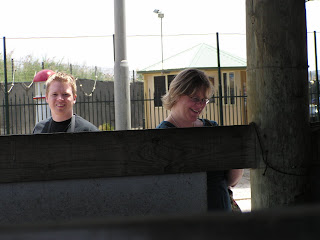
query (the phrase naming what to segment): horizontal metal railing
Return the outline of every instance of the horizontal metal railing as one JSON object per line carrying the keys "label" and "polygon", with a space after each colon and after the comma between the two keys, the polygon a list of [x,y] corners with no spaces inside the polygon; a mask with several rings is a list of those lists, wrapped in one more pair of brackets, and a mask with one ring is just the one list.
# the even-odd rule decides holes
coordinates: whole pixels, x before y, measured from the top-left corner
{"label": "horizontal metal railing", "polygon": [[[14,95],[9,97],[9,134],[31,134],[35,125],[39,120],[44,119],[50,116],[50,111],[44,99],[40,100],[35,100],[31,97],[24,96],[20,97]],[[77,98],[77,102],[74,106],[74,112],[94,124],[101,130],[115,130],[114,100],[111,94],[99,93],[95,93],[90,97],[85,96]],[[222,112],[224,120],[224,125],[238,125],[247,124],[246,105],[246,96],[239,94],[235,96],[224,96],[223,99],[224,102],[222,111],[220,111],[219,104],[219,97],[217,96],[210,99],[210,103],[208,104],[200,117],[215,120],[221,125],[219,121],[221,112]],[[131,125],[132,129],[149,129],[154,128],[170,113],[161,106],[155,107],[154,99],[149,96],[141,94],[132,94],[137,97],[131,97]],[[5,105],[4,100],[0,105],[0,135],[7,134],[6,130]],[[225,98],[229,99],[225,105]],[[233,99],[231,105],[231,98]]]}
{"label": "horizontal metal railing", "polygon": [[[238,94],[234,95],[219,97],[218,94],[211,98],[209,102],[199,117],[214,120],[220,125],[243,125],[248,124],[247,115],[247,96],[242,94],[239,90]],[[157,104],[155,104],[153,99],[145,95],[145,100],[144,104],[145,108],[145,128],[149,129],[154,128],[169,115],[170,111],[165,109]],[[223,114],[223,124],[221,121],[220,115]],[[222,109],[220,109],[220,101],[222,98]]]}

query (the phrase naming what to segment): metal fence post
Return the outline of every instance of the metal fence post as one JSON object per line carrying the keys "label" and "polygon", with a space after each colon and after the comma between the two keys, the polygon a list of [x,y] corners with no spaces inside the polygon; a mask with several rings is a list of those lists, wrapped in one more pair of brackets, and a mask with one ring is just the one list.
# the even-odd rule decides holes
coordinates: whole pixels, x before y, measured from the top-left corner
{"label": "metal fence post", "polygon": [[317,55],[317,44],[316,35],[316,31],[314,31],[314,40],[315,56],[315,64],[316,76],[317,92],[317,101],[316,99],[317,107],[317,119],[319,122],[320,117],[319,106],[319,85],[318,72]]}
{"label": "metal fence post", "polygon": [[6,129],[6,134],[10,134],[9,117],[9,104],[8,97],[7,80],[7,75],[6,52],[6,40],[4,36],[3,39],[3,43],[4,61],[4,79],[5,97],[5,111]]}
{"label": "metal fence post", "polygon": [[217,31],[216,35],[217,45],[217,56],[218,72],[219,88],[219,100],[220,116],[220,125],[222,126],[224,125],[223,120],[223,108],[222,95],[222,91],[221,76],[220,59],[219,41],[219,34]]}

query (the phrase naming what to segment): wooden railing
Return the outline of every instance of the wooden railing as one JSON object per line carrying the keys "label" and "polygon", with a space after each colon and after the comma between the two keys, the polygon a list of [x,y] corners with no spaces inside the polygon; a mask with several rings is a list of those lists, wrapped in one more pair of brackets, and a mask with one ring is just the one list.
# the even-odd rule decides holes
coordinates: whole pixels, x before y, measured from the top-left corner
{"label": "wooden railing", "polygon": [[200,172],[238,168],[252,168],[256,167],[259,151],[254,127],[247,125],[240,126],[230,126],[211,128],[204,128],[147,130],[115,131],[110,132],[68,133],[28,135],[18,135],[0,136],[0,165],[0,182],[5,183],[70,179],[80,179],[110,177],[137,176],[180,173]]}
{"label": "wooden railing", "polygon": [[[315,239],[319,236],[320,212],[319,205],[307,205],[298,207],[275,209],[239,214],[216,212],[209,213],[204,210],[201,201],[205,201],[205,172],[238,168],[258,168],[263,165],[257,132],[253,125],[207,128],[143,130],[103,132],[0,136],[0,238],[7,237],[18,239],[42,239],[49,236],[53,239],[92,239],[98,237],[116,239],[132,238],[143,239],[183,239],[240,238],[238,237],[270,239],[275,236],[294,239],[298,236],[308,239]],[[136,192],[139,187],[144,191],[147,184],[152,185],[144,195]],[[159,206],[150,204],[150,198],[158,198]],[[175,196],[181,186],[187,194]],[[138,205],[151,213],[135,211]],[[168,191],[162,195],[157,194],[162,190]],[[189,211],[189,206],[200,206]],[[318,135],[314,132],[313,139],[318,139]],[[182,177],[182,185],[176,184]],[[185,202],[185,206],[176,211]],[[169,201],[174,203],[168,207]],[[165,178],[165,184],[160,183]],[[162,186],[169,185],[173,182],[173,186]]]}

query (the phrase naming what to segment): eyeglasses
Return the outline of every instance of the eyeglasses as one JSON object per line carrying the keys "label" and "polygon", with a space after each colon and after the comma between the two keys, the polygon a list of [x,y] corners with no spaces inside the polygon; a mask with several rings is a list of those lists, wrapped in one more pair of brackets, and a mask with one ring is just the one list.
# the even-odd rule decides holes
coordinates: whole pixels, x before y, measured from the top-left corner
{"label": "eyeglasses", "polygon": [[209,99],[206,98],[200,99],[196,97],[193,97],[189,96],[189,98],[190,98],[192,102],[196,103],[205,104],[205,105],[209,103]]}

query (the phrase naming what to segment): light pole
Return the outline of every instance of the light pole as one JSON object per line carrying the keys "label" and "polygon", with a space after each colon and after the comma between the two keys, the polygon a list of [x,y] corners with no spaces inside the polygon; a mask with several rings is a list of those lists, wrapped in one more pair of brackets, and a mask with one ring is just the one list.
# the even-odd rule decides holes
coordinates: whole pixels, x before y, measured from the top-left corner
{"label": "light pole", "polygon": [[114,0],[114,22],[115,26],[114,43],[115,58],[114,67],[114,87],[115,109],[115,120],[116,130],[131,130],[131,120],[130,95],[129,72],[129,68],[127,60],[126,33],[126,21],[125,0]]}
{"label": "light pole", "polygon": [[162,62],[162,73],[163,71],[163,36],[162,31],[163,33],[162,28],[162,20],[164,16],[164,12],[163,14],[160,10],[156,9],[153,11],[153,12],[157,14],[161,21],[161,46]]}

